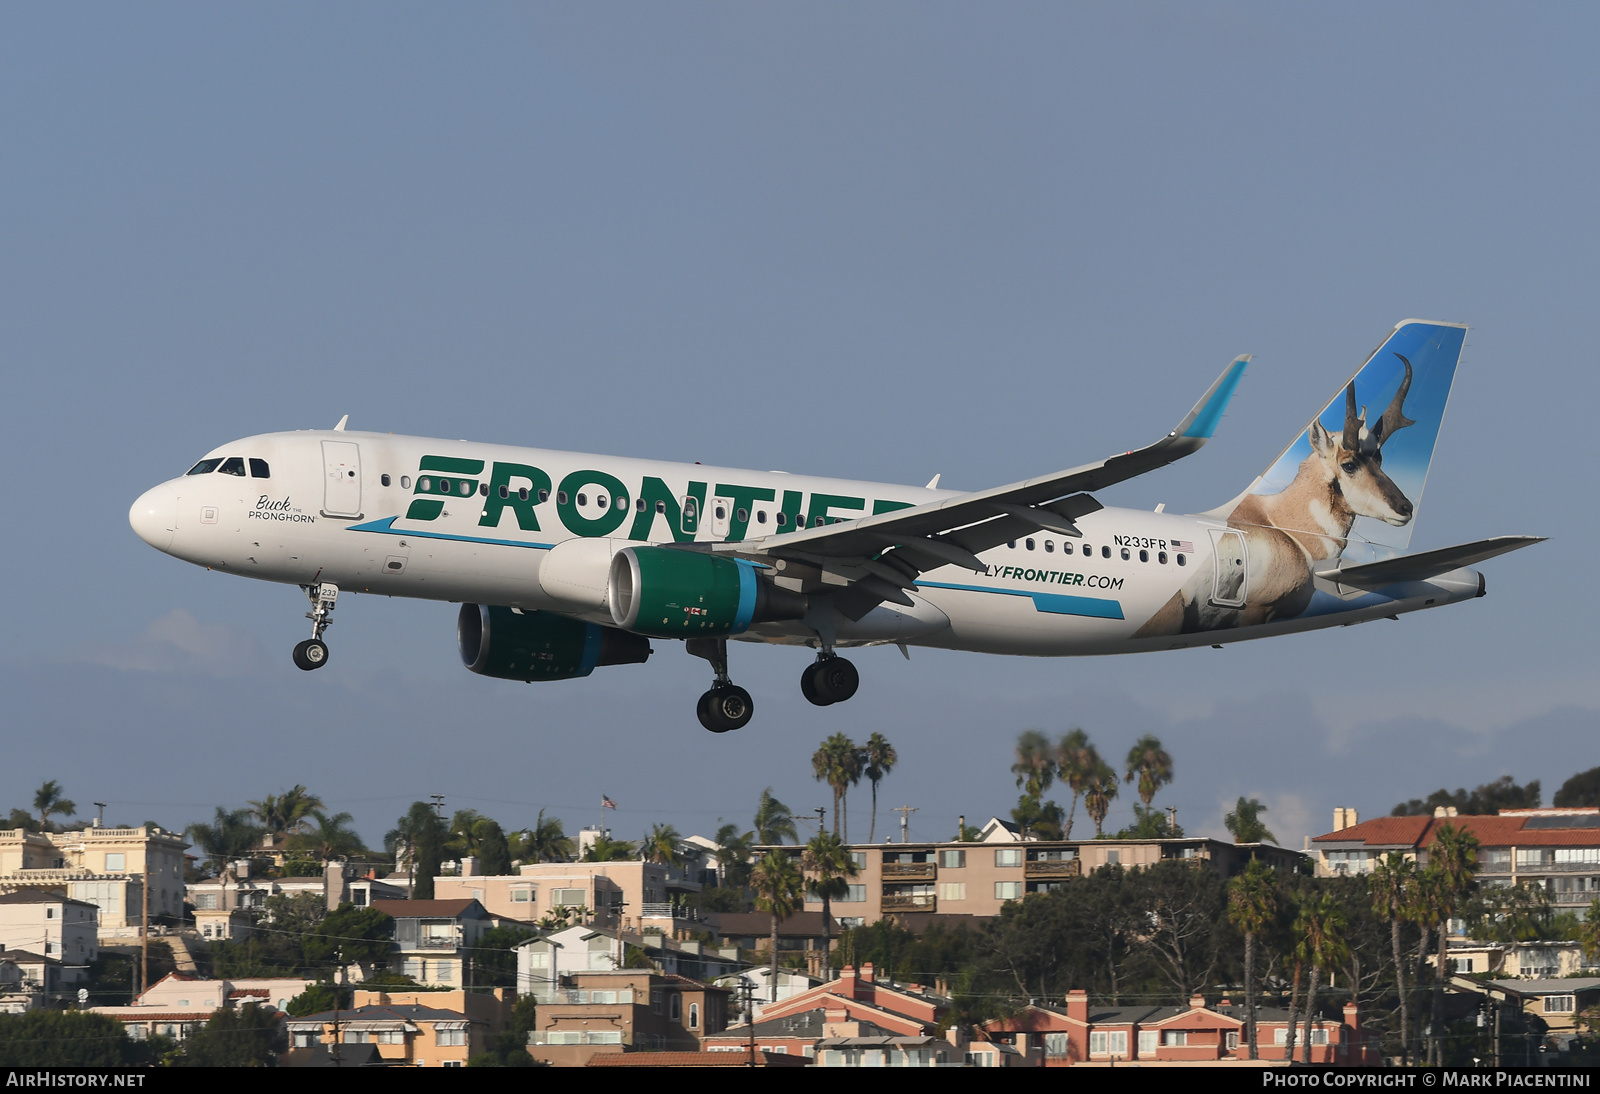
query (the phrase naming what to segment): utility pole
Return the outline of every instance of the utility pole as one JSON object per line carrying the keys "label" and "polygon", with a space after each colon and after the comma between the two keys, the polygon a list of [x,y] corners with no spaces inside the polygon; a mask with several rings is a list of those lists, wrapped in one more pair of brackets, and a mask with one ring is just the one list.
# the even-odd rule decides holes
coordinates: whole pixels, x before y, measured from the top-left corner
{"label": "utility pole", "polygon": [[1168,806],[1167,809],[1170,818],[1169,827],[1169,833],[1176,837],[1177,827],[1176,814],[1177,810],[1175,806]]}
{"label": "utility pole", "polygon": [[95,827],[98,828],[103,827],[103,813],[107,803],[97,801],[93,803],[98,809]]}
{"label": "utility pole", "polygon": [[753,996],[754,982],[747,976],[741,980],[744,997],[745,1013],[747,1021],[748,1037],[748,1059],[747,1066],[756,1067],[755,1054],[756,1049],[755,1026],[755,1020],[753,1010]]}
{"label": "utility pole", "polygon": [[437,818],[442,821],[443,817],[443,807],[445,795],[428,795],[434,802]]}
{"label": "utility pole", "polygon": [[140,994],[148,988],[148,964],[150,865],[150,852],[149,829],[145,828],[146,838],[143,855],[142,905],[141,928],[141,953]]}
{"label": "utility pole", "polygon": [[908,843],[909,814],[918,810],[919,807],[903,806],[899,807],[895,807],[893,811],[902,813],[901,820],[902,843]]}
{"label": "utility pole", "polygon": [[818,819],[818,828],[819,836],[826,833],[826,809],[823,807],[816,807],[815,811]]}

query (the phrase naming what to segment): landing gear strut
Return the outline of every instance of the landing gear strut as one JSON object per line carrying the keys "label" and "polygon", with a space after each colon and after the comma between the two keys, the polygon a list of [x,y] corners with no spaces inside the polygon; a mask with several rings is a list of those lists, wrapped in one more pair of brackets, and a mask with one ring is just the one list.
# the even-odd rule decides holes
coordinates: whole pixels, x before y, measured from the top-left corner
{"label": "landing gear strut", "polygon": [[746,690],[733,684],[729,678],[728,672],[726,639],[697,638],[686,640],[686,652],[710,662],[714,673],[713,687],[703,694],[697,703],[697,715],[702,725],[711,732],[722,733],[743,728],[753,716],[753,701]]}
{"label": "landing gear strut", "polygon": [[313,637],[297,644],[293,649],[292,658],[298,668],[308,671],[318,668],[326,664],[329,654],[328,646],[322,640],[322,634],[331,623],[331,613],[335,606],[338,594],[338,587],[331,583],[303,586],[313,608],[305,616],[313,622]]}
{"label": "landing gear strut", "polygon": [[848,700],[855,694],[859,686],[859,674],[852,662],[828,650],[818,654],[817,660],[803,671],[801,678],[801,691],[805,698],[814,705],[825,706]]}

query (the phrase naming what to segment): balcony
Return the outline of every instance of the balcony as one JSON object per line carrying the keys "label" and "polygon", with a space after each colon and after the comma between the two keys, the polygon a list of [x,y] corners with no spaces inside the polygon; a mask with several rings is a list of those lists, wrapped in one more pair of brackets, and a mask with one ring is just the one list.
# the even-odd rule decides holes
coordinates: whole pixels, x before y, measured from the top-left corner
{"label": "balcony", "polygon": [[922,911],[931,912],[936,910],[936,897],[932,894],[884,894],[881,899],[881,910],[885,912],[898,911]]}
{"label": "balcony", "polygon": [[882,863],[882,877],[886,879],[893,878],[899,880],[933,880],[936,876],[936,865],[932,861],[923,863]]}
{"label": "balcony", "polygon": [[669,902],[642,902],[640,906],[640,918],[670,918],[674,920],[689,921],[699,921],[699,910]]}
{"label": "balcony", "polygon": [[531,1046],[578,1045],[624,1045],[622,1030],[546,1030],[529,1032],[527,1042]]}
{"label": "balcony", "polygon": [[402,949],[455,950],[459,945],[459,939],[446,937],[424,937],[401,943]]}
{"label": "balcony", "polygon": [[1031,861],[1025,863],[1024,876],[1028,879],[1063,879],[1080,877],[1082,872],[1081,859],[1072,859],[1063,861]]}

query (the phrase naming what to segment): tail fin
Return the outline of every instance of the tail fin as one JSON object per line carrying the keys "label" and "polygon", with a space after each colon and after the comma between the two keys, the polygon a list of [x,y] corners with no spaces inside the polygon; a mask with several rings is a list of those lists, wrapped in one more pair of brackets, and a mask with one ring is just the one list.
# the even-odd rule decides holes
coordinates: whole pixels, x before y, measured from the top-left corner
{"label": "tail fin", "polygon": [[[1357,561],[1389,557],[1408,546],[1467,328],[1461,324],[1405,319],[1266,470],[1239,497],[1212,514],[1229,518],[1252,495],[1262,500],[1248,510],[1292,510],[1290,490],[1320,489],[1354,514],[1342,557]],[[1304,531],[1320,534],[1323,530],[1312,526]],[[1284,496],[1276,506],[1269,498]]]}

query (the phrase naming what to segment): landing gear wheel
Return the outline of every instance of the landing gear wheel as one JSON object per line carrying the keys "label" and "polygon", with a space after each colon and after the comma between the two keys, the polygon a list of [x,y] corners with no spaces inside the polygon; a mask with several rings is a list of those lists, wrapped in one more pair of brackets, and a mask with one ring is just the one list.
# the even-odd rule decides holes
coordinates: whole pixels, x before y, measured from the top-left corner
{"label": "landing gear wheel", "polygon": [[802,676],[802,692],[808,700],[817,705],[826,705],[847,701],[855,694],[859,686],[859,674],[852,662],[836,656],[827,656],[810,666]]}
{"label": "landing gear wheel", "polygon": [[298,668],[308,671],[322,667],[327,662],[329,650],[326,644],[319,639],[309,639],[299,643],[293,648],[292,659]]}
{"label": "landing gear wheel", "polygon": [[720,733],[741,729],[750,721],[753,714],[753,701],[745,689],[731,684],[717,685],[702,695],[697,706],[697,714],[702,725],[711,732]]}
{"label": "landing gear wheel", "polygon": [[803,670],[800,683],[802,694],[807,701],[816,706],[824,706],[831,705],[834,700],[822,697],[817,688],[818,671],[822,666],[821,662],[810,664]]}

